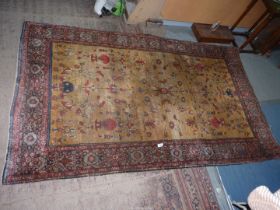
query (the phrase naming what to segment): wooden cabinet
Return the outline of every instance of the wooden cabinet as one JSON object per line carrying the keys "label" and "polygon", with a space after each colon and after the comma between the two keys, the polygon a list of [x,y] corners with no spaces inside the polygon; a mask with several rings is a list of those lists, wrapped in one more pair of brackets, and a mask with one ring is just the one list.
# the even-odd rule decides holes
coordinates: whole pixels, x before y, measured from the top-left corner
{"label": "wooden cabinet", "polygon": [[[260,52],[263,54],[265,53],[278,43],[280,39],[279,35],[280,31],[280,3],[275,1],[276,0],[262,0],[265,6],[265,11],[255,22],[248,31],[248,32],[244,34],[243,35],[247,36],[246,41],[238,48],[244,52],[249,52],[248,50],[244,50],[244,49],[247,45],[251,44],[253,48],[253,52]],[[256,1],[257,0],[252,0],[252,6],[254,6]],[[233,32],[233,33],[238,35],[242,35],[242,34]],[[241,16],[238,21],[242,20]],[[251,10],[247,10],[247,12],[249,11]]]}
{"label": "wooden cabinet", "polygon": [[[129,2],[135,2],[135,6],[133,11],[129,12],[127,20],[129,24],[135,24],[143,22],[150,18],[155,18],[159,19],[179,21],[186,22],[191,22],[212,24],[220,20],[222,25],[232,26],[234,23],[250,2],[252,0],[126,0]],[[238,26],[245,27],[250,27],[255,20],[263,13],[265,8],[261,0],[260,0],[248,14],[244,19]]]}
{"label": "wooden cabinet", "polygon": [[272,19],[268,25],[261,31],[252,43],[255,49],[263,54],[273,49],[276,45],[280,44],[280,17],[275,17],[277,18]]}
{"label": "wooden cabinet", "polygon": [[[242,13],[246,7],[250,4],[251,0],[166,0],[161,12],[161,16],[163,19],[179,21],[201,23],[212,24],[215,22],[220,21],[222,25],[232,26],[234,23]],[[263,1],[259,0],[252,10],[249,12],[239,25],[239,26],[244,27],[250,27],[257,18],[264,12],[265,8]]]}

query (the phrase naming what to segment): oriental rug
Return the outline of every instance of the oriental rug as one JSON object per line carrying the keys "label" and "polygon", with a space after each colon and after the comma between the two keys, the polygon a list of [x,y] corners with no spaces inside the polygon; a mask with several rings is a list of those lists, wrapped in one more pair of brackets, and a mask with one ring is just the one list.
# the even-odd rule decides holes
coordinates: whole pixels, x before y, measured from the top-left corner
{"label": "oriental rug", "polygon": [[279,158],[279,148],[272,135],[244,71],[236,48],[209,45],[165,39],[148,35],[116,33],[62,26],[25,22],[23,29],[20,50],[17,84],[11,116],[10,140],[3,180],[6,184],[119,172],[148,170],[220,164],[241,163],[275,158]]}

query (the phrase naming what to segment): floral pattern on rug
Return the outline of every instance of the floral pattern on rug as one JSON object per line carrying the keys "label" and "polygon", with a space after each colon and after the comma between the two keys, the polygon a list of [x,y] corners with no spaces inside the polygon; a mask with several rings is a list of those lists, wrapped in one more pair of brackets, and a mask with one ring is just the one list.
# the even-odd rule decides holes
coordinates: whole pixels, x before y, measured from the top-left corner
{"label": "floral pattern on rug", "polygon": [[52,71],[50,145],[64,145],[86,143],[121,142],[185,139],[186,140],[196,139],[239,138],[252,138],[253,134],[244,113],[225,62],[221,59],[205,58],[158,52],[147,52],[138,50],[109,48],[65,43],[52,43]]}
{"label": "floral pattern on rug", "polygon": [[[16,90],[11,115],[10,138],[6,164],[3,176],[3,183],[8,184],[37,181],[49,179],[64,178],[122,172],[221,164],[239,163],[279,158],[279,147],[272,136],[243,68],[236,48],[209,45],[165,39],[149,35],[131,34],[97,31],[89,29],[25,22],[23,29],[19,58],[19,65]],[[123,76],[122,69],[110,70],[106,73],[95,68],[107,67],[114,59],[125,59],[134,55],[134,59],[122,62],[135,66],[135,71]],[[65,56],[71,55],[71,48],[82,48],[73,54],[81,52],[80,60],[89,59],[85,64],[75,63],[77,59],[61,62]],[[89,82],[82,76],[91,61],[102,65],[96,65],[92,75],[88,75]],[[92,138],[88,138],[97,127],[102,136],[97,138],[92,142]],[[106,107],[105,113],[93,113],[93,107]],[[157,74],[164,70],[164,64],[172,65],[168,73]],[[80,72],[78,78],[67,74],[74,70]],[[197,115],[186,116],[181,111],[194,111]],[[135,72],[145,70],[154,72],[150,74],[141,73],[135,76]],[[119,94],[130,87],[135,93]],[[131,100],[135,100],[131,107],[121,104]],[[104,91],[94,95],[94,91],[97,86]],[[99,53],[103,50],[113,50],[114,56],[109,52]],[[127,75],[125,83],[117,81]],[[153,107],[161,114],[155,116]],[[86,99],[88,98],[84,108],[79,110]],[[74,96],[78,87],[82,92]],[[69,137],[79,135],[76,141]],[[142,65],[146,61],[151,61],[150,65]],[[196,133],[192,133],[189,129],[197,129]],[[87,54],[88,49],[93,50],[92,54]],[[90,121],[85,120],[88,115],[91,115]],[[191,81],[185,78],[189,74]],[[100,79],[101,86],[96,79]],[[145,124],[146,117],[149,123]],[[122,126],[127,129],[118,129]],[[113,83],[113,77],[117,80]],[[145,116],[145,112],[151,116]],[[133,120],[127,120],[131,116]],[[183,91],[187,94],[178,93]],[[235,129],[229,130],[226,127]],[[129,51],[129,55],[125,55]]]}

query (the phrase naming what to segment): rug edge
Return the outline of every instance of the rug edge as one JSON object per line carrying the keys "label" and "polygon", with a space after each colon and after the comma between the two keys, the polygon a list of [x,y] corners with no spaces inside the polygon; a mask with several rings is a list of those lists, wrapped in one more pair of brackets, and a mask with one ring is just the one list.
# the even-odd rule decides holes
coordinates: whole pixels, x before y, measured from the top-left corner
{"label": "rug edge", "polygon": [[12,145],[13,127],[14,111],[16,107],[16,103],[18,95],[19,85],[21,78],[22,54],[24,45],[23,38],[24,40],[25,29],[27,28],[28,22],[29,21],[23,21],[22,26],[22,28],[19,42],[19,46],[17,54],[17,63],[15,80],[15,84],[13,92],[12,102],[10,107],[9,122],[8,141],[6,152],[5,162],[2,174],[2,184],[8,184],[9,181],[7,180],[9,176],[9,162],[11,161],[12,149]]}

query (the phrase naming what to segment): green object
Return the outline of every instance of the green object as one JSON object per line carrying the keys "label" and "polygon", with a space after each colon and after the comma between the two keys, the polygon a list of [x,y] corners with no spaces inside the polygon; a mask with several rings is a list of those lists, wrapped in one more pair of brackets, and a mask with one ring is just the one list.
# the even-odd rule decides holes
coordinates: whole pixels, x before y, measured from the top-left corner
{"label": "green object", "polygon": [[113,15],[118,16],[122,16],[124,12],[125,6],[125,0],[117,0],[116,4],[114,9],[116,10],[113,11]]}

